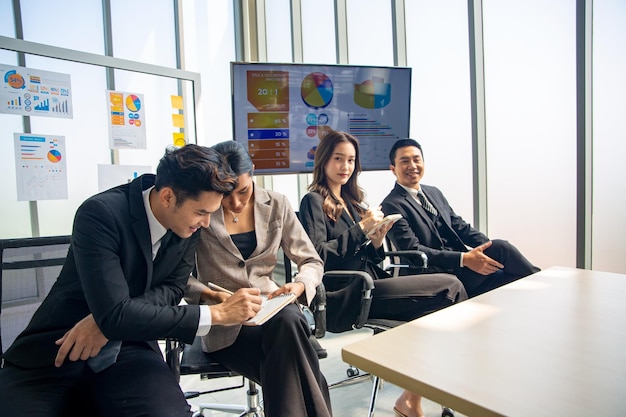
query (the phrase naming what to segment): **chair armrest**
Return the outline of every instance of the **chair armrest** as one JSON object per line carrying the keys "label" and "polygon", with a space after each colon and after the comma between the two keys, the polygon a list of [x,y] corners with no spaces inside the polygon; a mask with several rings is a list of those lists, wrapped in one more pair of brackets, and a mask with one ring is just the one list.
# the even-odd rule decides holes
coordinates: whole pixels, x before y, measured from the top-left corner
{"label": "chair armrest", "polygon": [[389,257],[399,256],[410,257],[416,259],[420,262],[423,269],[428,268],[428,258],[426,254],[422,251],[418,250],[395,250],[391,251],[386,251],[384,256]]}
{"label": "chair armrest", "polygon": [[180,382],[180,356],[182,352],[184,345],[176,339],[171,338],[167,338],[165,341],[165,354],[166,362],[168,366],[173,373],[177,381]]}
{"label": "chair armrest", "polygon": [[324,338],[326,331],[326,293],[325,288],[323,283],[322,283],[316,287],[316,294],[313,300],[312,304],[312,308],[314,316],[315,325],[314,334],[316,338]]}
{"label": "chair armrest", "polygon": [[358,329],[362,328],[367,321],[372,300],[372,290],[375,288],[374,281],[370,274],[363,271],[349,270],[339,270],[335,271],[327,271],[324,275],[324,279],[336,277],[342,277],[340,278],[350,277],[358,279],[361,281],[361,301],[359,313],[353,324],[353,328]]}

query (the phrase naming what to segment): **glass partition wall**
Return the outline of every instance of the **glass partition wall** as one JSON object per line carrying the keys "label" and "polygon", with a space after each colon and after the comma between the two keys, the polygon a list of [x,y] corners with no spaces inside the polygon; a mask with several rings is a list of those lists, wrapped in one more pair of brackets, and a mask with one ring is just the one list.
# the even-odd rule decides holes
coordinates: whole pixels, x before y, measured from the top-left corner
{"label": "glass partition wall", "polygon": [[[624,204],[624,186],[615,170],[626,142],[622,123],[626,90],[622,75],[626,67],[626,5],[619,0],[538,1],[453,0],[444,3],[422,0],[303,0],[155,1],[148,9],[118,1],[89,0],[63,8],[57,3],[33,6],[33,2],[19,1],[24,40],[103,55],[109,40],[110,56],[199,73],[204,85],[195,110],[198,143],[207,145],[232,138],[229,63],[235,60],[324,64],[395,65],[412,67],[411,136],[423,144],[427,171],[424,182],[440,187],[458,213],[494,238],[508,238],[541,267],[581,265],[580,242],[591,255],[581,261],[588,268],[626,273],[626,262],[620,254],[626,243],[620,230],[626,230],[626,219],[619,210]],[[70,73],[76,97],[76,121],[31,118],[31,130],[66,134],[71,171],[93,185],[85,187],[76,176],[69,179],[70,197],[67,201],[48,201],[39,203],[40,234],[68,233],[74,207],[94,190],[94,165],[112,163],[102,109],[109,76],[102,68],[26,55],[26,66]],[[161,146],[171,142],[170,109],[156,103],[182,90],[179,82],[120,70],[114,72],[115,89],[140,91],[150,97],[150,151],[119,151],[117,163],[156,163]],[[581,85],[577,78],[577,59],[584,50],[577,49],[577,17],[582,9],[591,14],[593,30],[585,34],[591,48],[591,116],[592,134],[582,140],[590,147],[591,163],[581,167],[578,126],[581,116],[577,104]],[[1,160],[10,200],[2,206],[2,237],[18,237],[31,235],[29,203],[14,201],[13,160],[10,151]],[[470,27],[481,27],[478,60],[484,67],[483,104],[484,137],[473,134],[475,97],[472,84],[480,75],[471,71]],[[296,208],[311,175],[286,175],[258,178],[264,185],[286,194]],[[380,201],[393,186],[394,176],[388,170],[362,173],[361,182],[372,205]],[[10,2],[0,2],[0,36],[17,38]],[[0,136],[10,144],[14,133],[24,129],[21,117],[1,114]],[[41,18],[61,9],[80,16],[75,25],[57,25],[52,36],[49,23]],[[591,180],[583,192],[591,198],[590,210],[580,209],[580,172]],[[0,48],[0,63],[18,65],[18,54]],[[478,141],[485,144],[484,155],[476,159],[473,154]],[[484,181],[477,200],[474,188],[478,177]],[[582,235],[576,231],[582,221],[591,227]]]}

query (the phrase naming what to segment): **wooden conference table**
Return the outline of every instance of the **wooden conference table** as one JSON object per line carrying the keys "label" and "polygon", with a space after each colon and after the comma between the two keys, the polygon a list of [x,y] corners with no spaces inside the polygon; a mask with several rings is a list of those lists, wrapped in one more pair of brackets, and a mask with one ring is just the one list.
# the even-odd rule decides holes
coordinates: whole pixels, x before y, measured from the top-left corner
{"label": "wooden conference table", "polygon": [[398,327],[349,345],[341,349],[344,361],[468,416],[527,416],[531,417],[578,416],[626,416],[626,275],[569,268],[553,267],[482,295],[423,317]]}

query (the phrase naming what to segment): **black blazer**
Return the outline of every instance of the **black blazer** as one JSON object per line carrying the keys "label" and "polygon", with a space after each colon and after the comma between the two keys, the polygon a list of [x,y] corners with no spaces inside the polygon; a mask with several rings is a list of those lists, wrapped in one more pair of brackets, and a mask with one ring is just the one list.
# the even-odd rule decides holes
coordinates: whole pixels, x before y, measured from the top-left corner
{"label": "black blazer", "polygon": [[153,263],[150,233],[142,195],[142,191],[154,185],[154,175],[148,174],[135,179],[132,183],[119,186],[89,198],[78,209],[75,216],[71,243],[66,261],[56,282],[26,328],[3,356],[12,364],[27,368],[53,366],[58,349],[54,342],[91,312],[102,332],[109,340],[146,341],[156,351],[160,351],[156,338],[175,337],[187,343],[193,343],[199,320],[199,306],[178,306],[193,266],[198,233],[186,240],[173,235],[161,257]]}
{"label": "black blazer", "polygon": [[[468,252],[467,245],[472,248],[489,241],[488,237],[474,228],[455,213],[442,193],[438,188],[426,185],[420,185],[427,198],[438,211],[441,222],[441,227],[446,228],[448,236],[447,247],[444,247],[444,242],[441,235],[442,230],[438,230],[429,213],[401,186],[396,183],[395,187],[385,198],[382,203],[382,210],[386,215],[398,213],[404,217],[396,222],[388,233],[389,237],[398,250],[410,250],[415,249],[423,251],[428,257],[429,268],[427,272],[450,272],[454,273],[460,271],[460,252]],[[410,259],[404,261],[410,263]]]}
{"label": "black blazer", "polygon": [[[358,223],[361,219],[352,206],[346,201],[347,208],[350,212],[354,221],[344,212],[337,221],[331,220],[324,212],[322,208],[323,198],[319,193],[310,192],[301,199],[299,215],[303,226],[324,263],[324,271],[337,270],[356,270],[368,272],[374,279],[379,278],[390,277],[377,264],[381,262],[384,256],[384,250],[380,247],[377,251],[371,244],[367,245],[368,240]],[[327,327],[329,331],[334,332],[349,330],[359,312],[361,293],[361,284],[359,280],[337,279],[329,280],[325,279],[324,284],[327,291]]]}

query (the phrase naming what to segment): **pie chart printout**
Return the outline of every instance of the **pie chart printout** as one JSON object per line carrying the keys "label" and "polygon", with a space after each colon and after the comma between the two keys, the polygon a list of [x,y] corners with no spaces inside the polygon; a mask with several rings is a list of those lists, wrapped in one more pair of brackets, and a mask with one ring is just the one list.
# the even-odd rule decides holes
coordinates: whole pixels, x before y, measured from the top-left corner
{"label": "pie chart printout", "polygon": [[62,157],[61,153],[57,150],[53,150],[55,149],[48,151],[47,157],[50,162],[55,163],[61,161]]}
{"label": "pie chart printout", "polygon": [[130,112],[137,112],[140,110],[141,106],[141,100],[136,95],[132,95],[132,94],[127,96],[126,101],[126,106]]}

